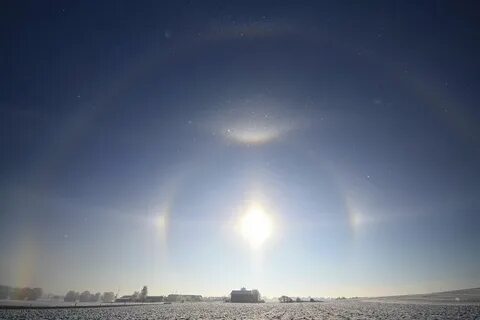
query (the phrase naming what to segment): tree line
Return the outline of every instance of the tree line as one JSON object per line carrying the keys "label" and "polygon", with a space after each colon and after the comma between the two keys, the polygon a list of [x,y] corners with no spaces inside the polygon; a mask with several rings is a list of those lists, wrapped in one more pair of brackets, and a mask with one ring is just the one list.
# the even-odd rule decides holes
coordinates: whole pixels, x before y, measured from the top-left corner
{"label": "tree line", "polygon": [[[43,294],[42,288],[35,288],[25,287],[23,288],[0,285],[0,300],[10,299],[11,300],[26,300],[31,301],[39,299]],[[112,292],[104,292],[102,295],[100,292],[92,293],[88,290],[80,292],[69,290],[64,297],[64,302],[99,302],[110,303],[115,301],[116,295]],[[144,286],[140,292],[136,291],[130,296],[132,301],[141,302],[145,302],[147,297],[148,291],[147,286]]]}
{"label": "tree line", "polygon": [[115,294],[112,292],[104,292],[103,295],[99,292],[95,293],[96,294],[91,293],[87,290],[80,293],[73,290],[69,290],[71,291],[68,291],[64,298],[65,303],[66,302],[97,302],[101,301],[107,303],[113,302],[115,299]]}
{"label": "tree line", "polygon": [[0,285],[0,299],[21,300],[27,300],[31,301],[36,300],[42,296],[43,292],[42,288],[35,288],[25,287],[23,288],[6,286],[4,285]]}
{"label": "tree line", "polygon": [[278,298],[279,302],[281,303],[304,302],[321,302],[311,298],[309,298],[309,299],[305,301],[298,297],[295,300],[290,297],[286,296],[280,296],[282,297]]}

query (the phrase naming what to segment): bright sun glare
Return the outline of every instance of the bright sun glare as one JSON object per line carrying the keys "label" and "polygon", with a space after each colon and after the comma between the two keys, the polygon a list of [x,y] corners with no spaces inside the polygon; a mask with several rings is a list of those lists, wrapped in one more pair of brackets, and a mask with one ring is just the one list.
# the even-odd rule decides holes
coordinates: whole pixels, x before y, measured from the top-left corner
{"label": "bright sun glare", "polygon": [[249,208],[246,213],[242,217],[240,223],[240,230],[242,235],[250,244],[254,248],[258,248],[271,236],[272,230],[272,221],[270,217],[260,206],[254,206]]}

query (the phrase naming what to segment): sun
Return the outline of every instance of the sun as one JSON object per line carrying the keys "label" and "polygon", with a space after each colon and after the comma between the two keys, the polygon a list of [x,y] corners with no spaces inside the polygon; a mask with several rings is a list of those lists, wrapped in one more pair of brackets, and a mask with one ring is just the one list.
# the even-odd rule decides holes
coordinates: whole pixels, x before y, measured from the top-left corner
{"label": "sun", "polygon": [[267,239],[271,236],[273,224],[270,216],[259,206],[251,206],[241,218],[240,223],[240,230],[242,235],[250,244],[252,248],[258,248],[262,246]]}

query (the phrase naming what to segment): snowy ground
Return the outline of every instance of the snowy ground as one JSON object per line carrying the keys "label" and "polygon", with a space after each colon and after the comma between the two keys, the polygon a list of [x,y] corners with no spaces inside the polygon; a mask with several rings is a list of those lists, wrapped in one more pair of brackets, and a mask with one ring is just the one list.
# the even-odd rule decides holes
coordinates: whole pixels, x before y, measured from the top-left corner
{"label": "snowy ground", "polygon": [[51,309],[11,310],[0,310],[0,319],[87,319],[120,319],[124,320],[131,319],[225,319],[277,319],[281,320],[294,319],[480,319],[480,305],[476,304],[465,305],[415,304],[406,304],[356,301],[350,300],[338,302],[281,304],[277,303],[254,304],[202,303],[192,303],[164,305],[162,304],[122,307],[70,309]]}

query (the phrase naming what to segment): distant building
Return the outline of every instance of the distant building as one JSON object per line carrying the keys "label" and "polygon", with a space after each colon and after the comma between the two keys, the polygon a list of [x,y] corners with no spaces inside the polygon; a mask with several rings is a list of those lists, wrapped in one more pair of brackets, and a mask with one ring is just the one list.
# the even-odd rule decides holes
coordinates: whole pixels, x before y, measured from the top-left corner
{"label": "distant building", "polygon": [[119,298],[115,299],[115,302],[123,303],[130,302],[134,302],[133,296],[129,295],[124,295],[126,296],[123,296]]}
{"label": "distant building", "polygon": [[163,302],[165,297],[163,296],[147,296],[145,300],[145,302]]}
{"label": "distant building", "polygon": [[187,295],[175,294],[171,294],[167,296],[166,301],[169,302],[198,302],[202,301],[202,296],[200,295]]}
{"label": "distant building", "polygon": [[241,288],[241,290],[233,290],[231,293],[231,302],[236,303],[257,303],[261,302],[260,299],[260,295],[259,291],[255,289],[251,290],[247,290],[246,288]]}
{"label": "distant building", "polygon": [[[115,302],[120,303],[127,303],[140,302],[138,299],[131,295],[126,295],[119,298],[115,299]],[[165,301],[165,297],[163,296],[147,296],[144,302],[148,303],[157,302],[161,302]]]}

